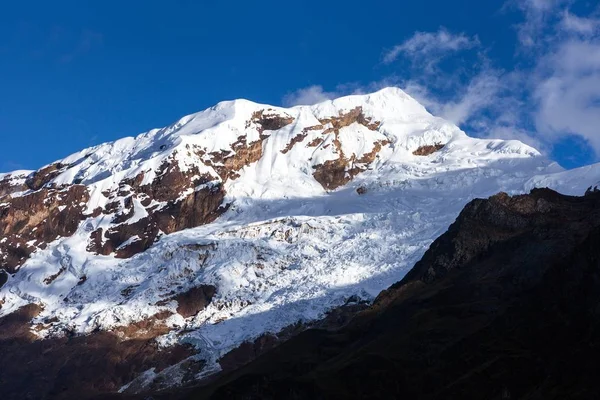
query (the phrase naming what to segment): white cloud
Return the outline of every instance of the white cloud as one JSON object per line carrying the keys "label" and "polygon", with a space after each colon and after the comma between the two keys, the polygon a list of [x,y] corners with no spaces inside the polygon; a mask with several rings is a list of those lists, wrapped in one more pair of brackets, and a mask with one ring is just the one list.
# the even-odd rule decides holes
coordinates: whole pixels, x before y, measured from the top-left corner
{"label": "white cloud", "polygon": [[526,48],[536,47],[541,45],[544,41],[543,33],[552,19],[556,17],[560,12],[562,4],[567,4],[572,0],[509,0],[506,4],[517,8],[524,14],[524,21],[518,27],[518,37],[521,45]]}
{"label": "white cloud", "polygon": [[589,15],[584,16],[573,14],[570,10],[571,0],[528,0],[520,2],[519,9],[524,13],[525,21],[519,28],[520,43],[525,47],[536,45],[539,51],[532,53],[535,68],[529,72],[530,81],[529,94],[531,113],[539,139],[552,143],[569,135],[578,136],[586,142],[600,155],[600,106],[600,20]]}
{"label": "white cloud", "polygon": [[581,136],[593,147],[597,154],[600,154],[600,40],[571,40],[561,43],[555,52],[541,60],[542,70],[534,92],[534,98],[537,102],[538,107],[535,116],[536,127],[540,133],[552,137],[559,137],[569,134]]}
{"label": "white cloud", "polygon": [[582,17],[572,14],[568,10],[564,12],[561,22],[562,29],[566,31],[588,36],[596,34],[600,31],[600,19],[592,18]]}
{"label": "white cloud", "polygon": [[502,85],[499,78],[500,72],[495,70],[491,70],[485,69],[472,79],[466,86],[461,96],[456,100],[446,103],[441,110],[441,116],[459,125],[465,123],[471,119],[481,111],[492,106],[497,102]]}
{"label": "white cloud", "polygon": [[475,37],[471,38],[463,33],[459,34],[454,34],[448,31],[444,28],[440,28],[437,32],[416,32],[413,36],[402,43],[394,47],[383,55],[383,62],[388,64],[394,61],[402,55],[408,57],[414,62],[419,63],[424,62],[427,64],[427,68],[431,69],[444,55],[478,46],[480,41]]}
{"label": "white cloud", "polygon": [[308,87],[299,89],[284,96],[283,103],[285,106],[308,105],[312,105],[341,96],[339,92],[326,92],[321,85],[314,85]]}
{"label": "white cloud", "polygon": [[465,85],[459,88],[454,96],[450,98],[441,98],[435,94],[420,80],[413,80],[406,82],[402,89],[422,104],[431,112],[458,125],[464,124],[468,122],[482,110],[489,107],[496,102],[500,86],[498,78],[495,74],[489,71],[483,71],[469,82]]}

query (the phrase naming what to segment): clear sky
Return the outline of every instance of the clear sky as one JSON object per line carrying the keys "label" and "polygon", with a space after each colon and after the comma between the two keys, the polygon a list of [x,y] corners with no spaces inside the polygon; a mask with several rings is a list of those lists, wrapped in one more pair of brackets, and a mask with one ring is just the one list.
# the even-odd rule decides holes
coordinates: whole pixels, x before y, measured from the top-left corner
{"label": "clear sky", "polygon": [[182,116],[207,108],[222,100],[241,98],[277,105],[310,103],[340,95],[371,91],[387,85],[399,85],[422,102],[435,114],[453,120],[471,135],[520,139],[538,148],[568,168],[597,161],[600,150],[600,24],[598,2],[568,0],[472,1],[423,0],[410,2],[371,0],[273,2],[172,0],[168,1],[60,1],[24,1],[3,3],[0,12],[0,171],[37,168],[86,147],[170,124]]}

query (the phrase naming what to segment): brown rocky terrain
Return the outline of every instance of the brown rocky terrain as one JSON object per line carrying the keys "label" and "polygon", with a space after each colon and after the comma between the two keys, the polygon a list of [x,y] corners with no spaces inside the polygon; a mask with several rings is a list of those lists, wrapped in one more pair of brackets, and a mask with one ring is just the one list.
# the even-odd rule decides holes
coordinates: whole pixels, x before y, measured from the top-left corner
{"label": "brown rocky terrain", "polygon": [[5,317],[0,319],[0,382],[1,398],[7,400],[36,399],[80,399],[89,398],[108,392],[114,392],[143,372],[154,367],[157,371],[178,363],[193,354],[189,348],[180,345],[160,350],[154,340],[155,334],[149,334],[149,330],[155,326],[155,322],[143,322],[125,331],[111,332],[99,332],[88,335],[39,340],[30,330],[30,320],[41,311],[39,306],[31,304]]}
{"label": "brown rocky terrain", "polygon": [[[195,179],[190,179],[198,174],[193,170],[183,173],[177,165],[166,164],[161,173],[150,185],[140,185],[144,177],[122,183],[118,191],[108,194],[108,199],[114,199],[103,212],[108,215],[118,210],[113,221],[117,224],[105,232],[101,228],[91,233],[88,251],[106,255],[115,252],[118,258],[127,258],[144,251],[151,246],[162,232],[167,234],[212,222],[228,208],[222,204],[225,193],[222,185],[205,176]],[[163,207],[146,207],[148,215],[133,223],[129,222],[134,212],[134,200],[140,201],[142,205],[150,205],[152,201],[164,202]],[[123,247],[120,246],[135,236],[140,239]],[[191,188],[192,192],[181,199],[180,194]],[[197,190],[192,189],[203,185],[203,189]]]}
{"label": "brown rocky terrain", "polygon": [[13,193],[24,191],[28,189],[25,183],[24,179],[18,179],[23,177],[14,176],[9,174],[4,177],[5,178],[0,179],[0,200],[5,196],[9,195]]}
{"label": "brown rocky terrain", "polygon": [[432,154],[444,148],[446,146],[445,145],[438,143],[437,143],[433,145],[429,145],[421,146],[414,151],[413,150],[413,155],[422,156],[427,156]]}
{"label": "brown rocky terrain", "polygon": [[216,287],[211,285],[203,285],[194,287],[184,292],[178,294],[170,298],[161,301],[162,304],[165,304],[172,300],[177,301],[177,313],[186,318],[194,316],[204,309],[212,300],[216,292]]}
{"label": "brown rocky terrain", "polygon": [[[0,233],[4,239],[0,244],[0,267],[13,273],[36,251],[57,238],[72,235],[82,220],[100,215],[113,216],[110,227],[90,228],[88,251],[97,254],[128,258],[149,248],[161,235],[195,227],[212,222],[229,207],[223,203],[225,196],[224,183],[239,178],[239,171],[262,158],[264,141],[270,137],[270,132],[275,132],[293,123],[294,118],[284,113],[278,113],[272,109],[264,109],[253,113],[246,123],[246,128],[259,132],[259,139],[251,142],[246,135],[239,136],[229,150],[208,152],[205,148],[186,147],[187,156],[196,155],[203,165],[213,168],[215,175],[200,172],[197,166],[182,171],[178,162],[178,154],[176,150],[160,167],[151,183],[145,183],[145,171],[132,178],[124,179],[114,187],[103,192],[106,203],[89,214],[84,214],[90,195],[81,178],[74,178],[71,184],[55,184],[53,180],[90,157],[89,153],[76,163],[53,163],[25,177],[5,176],[0,182],[0,198],[4,198],[0,204]],[[305,127],[281,152],[285,154],[304,140],[311,131],[323,135],[310,141],[309,147],[319,147],[329,135],[333,135],[332,144],[338,158],[315,166],[313,176],[327,190],[333,190],[350,182],[355,176],[369,168],[389,141],[379,140],[374,142],[372,151],[360,156],[344,154],[339,137],[340,130],[353,124],[359,124],[372,131],[377,131],[381,123],[365,116],[361,106],[340,114],[319,120],[319,125]],[[146,216],[133,220],[137,208],[142,208]],[[21,192],[19,196],[9,196]]]}
{"label": "brown rocky terrain", "polygon": [[[359,173],[365,171],[375,158],[382,148],[390,143],[386,141],[379,141],[375,143],[372,151],[357,159],[355,155],[345,155],[339,138],[340,130],[352,124],[357,123],[372,131],[376,131],[381,123],[365,116],[361,107],[358,107],[345,113],[340,113],[337,117],[333,117],[319,120],[321,127],[325,127],[322,135],[334,134],[333,144],[339,157],[338,158],[313,167],[315,170],[313,174],[314,178],[327,190],[333,190],[345,185],[353,179]],[[318,146],[318,142],[313,141],[308,146]]]}
{"label": "brown rocky terrain", "polygon": [[[87,251],[104,255],[114,254],[119,258],[128,258],[149,248],[160,236],[212,222],[227,209],[228,205],[222,203],[225,196],[223,183],[230,179],[237,179],[239,170],[261,158],[263,141],[269,136],[263,132],[280,130],[294,121],[291,116],[278,114],[268,109],[255,112],[247,122],[247,128],[256,129],[260,134],[260,140],[249,143],[246,136],[241,136],[231,144],[233,151],[213,152],[207,156],[204,149],[191,149],[203,158],[203,163],[214,168],[218,176],[201,174],[196,166],[182,172],[177,161],[177,151],[161,165],[156,177],[150,184],[144,184],[144,171],[134,178],[122,180],[116,187],[103,193],[107,200],[106,206],[94,210],[93,217],[99,214],[114,215],[112,226],[108,229],[99,228],[91,232]],[[0,180],[0,198],[4,198],[0,204],[0,234],[5,240],[0,243],[0,267],[12,273],[30,257],[31,253],[57,238],[72,235],[81,221],[91,215],[84,215],[85,203],[90,199],[86,186],[80,185],[81,179],[76,179],[72,185],[55,186],[53,179],[75,166],[59,163],[53,163],[34,172],[20,181],[9,175]],[[140,204],[148,215],[131,223],[136,202]],[[12,197],[8,196],[18,192],[24,192],[23,196]]]}
{"label": "brown rocky terrain", "polygon": [[56,189],[46,188],[18,197],[5,197],[0,207],[0,250],[0,266],[12,274],[17,268],[25,262],[32,252],[38,248],[43,248],[50,242],[59,237],[69,236],[73,234],[84,217],[84,213],[89,196],[86,187],[81,185],[74,185],[64,189]]}
{"label": "brown rocky terrain", "polygon": [[600,315],[598,311],[600,295],[600,193],[590,192],[586,197],[568,197],[546,189],[538,189],[527,195],[511,197],[505,194],[471,202],[445,234],[438,239],[404,279],[381,294],[371,308],[360,313],[341,329],[309,329],[240,368],[201,388],[165,393],[154,398],[225,399],[371,399],[394,398],[445,399],[593,399],[600,391],[596,373],[600,365]]}

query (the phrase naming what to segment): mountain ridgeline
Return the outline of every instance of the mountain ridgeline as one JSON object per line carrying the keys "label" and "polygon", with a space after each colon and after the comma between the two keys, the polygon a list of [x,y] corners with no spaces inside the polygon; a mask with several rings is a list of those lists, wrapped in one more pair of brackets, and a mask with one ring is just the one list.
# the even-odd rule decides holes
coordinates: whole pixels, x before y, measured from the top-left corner
{"label": "mountain ridgeline", "polygon": [[[34,171],[0,173],[0,364],[0,384],[4,398],[65,398],[137,394],[253,398],[307,398],[381,398],[386,393],[424,398],[473,392],[483,396],[533,396],[535,389],[515,380],[524,374],[513,361],[531,368],[530,383],[559,372],[561,367],[552,363],[549,355],[529,346],[532,335],[547,327],[559,333],[543,337],[553,346],[575,337],[558,327],[559,321],[576,326],[590,320],[572,313],[561,296],[536,304],[532,292],[545,299],[548,290],[582,296],[594,281],[592,269],[566,271],[561,266],[583,267],[583,260],[568,261],[593,235],[597,220],[597,193],[586,188],[600,184],[600,165],[566,171],[528,145],[512,140],[473,138],[448,121],[436,117],[400,89],[390,87],[371,94],[344,97],[311,106],[283,108],[243,100],[225,101],[166,127],[83,150]],[[478,375],[489,376],[492,386],[484,386]],[[502,375],[503,364],[516,375]],[[561,393],[565,386],[547,384]],[[553,276],[565,277],[564,287]],[[546,316],[564,306],[566,311]]]}

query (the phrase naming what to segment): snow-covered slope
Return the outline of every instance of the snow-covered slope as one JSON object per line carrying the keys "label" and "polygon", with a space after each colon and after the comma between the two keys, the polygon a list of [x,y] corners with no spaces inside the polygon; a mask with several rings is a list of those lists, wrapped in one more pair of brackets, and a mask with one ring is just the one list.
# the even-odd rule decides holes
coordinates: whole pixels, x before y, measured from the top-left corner
{"label": "snow-covered slope", "polygon": [[[171,332],[156,339],[164,345],[189,342],[199,348],[199,357],[211,361],[205,374],[218,368],[218,358],[242,343],[268,332],[277,332],[296,322],[318,319],[330,309],[357,297],[368,300],[404,276],[435,238],[444,232],[469,200],[503,191],[516,194],[544,185],[575,195],[600,181],[600,166],[566,172],[522,142],[470,138],[456,126],[432,115],[400,89],[390,88],[368,95],[345,97],[316,105],[286,109],[239,100],[220,103],[211,109],[182,118],[172,126],[84,150],[34,173],[23,172],[0,175],[0,214],[7,215],[35,193],[45,192],[42,201],[55,206],[53,215],[39,211],[27,219],[58,219],[75,203],[81,208],[70,212],[78,218],[72,230],[58,234],[32,222],[28,232],[45,230],[42,237],[0,224],[0,259],[13,274],[0,290],[0,317],[34,301],[44,309],[32,323],[39,337],[115,329],[170,310],[163,319]],[[217,289],[208,305],[190,317],[178,313],[176,295],[206,285]],[[17,248],[28,250],[20,258],[6,255]],[[75,187],[82,187],[85,193],[73,193]]]}

